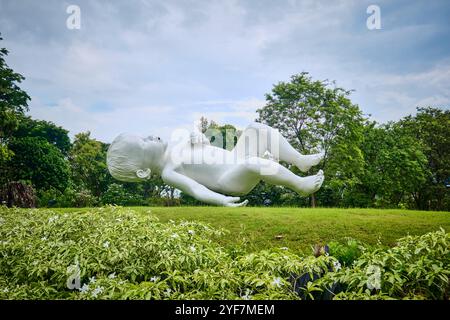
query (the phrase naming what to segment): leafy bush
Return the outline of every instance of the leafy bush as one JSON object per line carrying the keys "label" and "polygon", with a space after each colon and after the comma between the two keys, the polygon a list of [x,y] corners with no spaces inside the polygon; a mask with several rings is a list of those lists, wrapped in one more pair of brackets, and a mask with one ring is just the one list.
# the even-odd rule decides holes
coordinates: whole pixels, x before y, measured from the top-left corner
{"label": "leafy bush", "polygon": [[[387,250],[378,249],[365,252],[349,267],[342,267],[337,259],[328,255],[300,257],[286,250],[275,249],[252,253],[246,253],[241,250],[225,250],[215,240],[227,231],[215,229],[206,224],[188,221],[161,223],[150,211],[146,214],[137,214],[134,210],[111,206],[80,212],[60,213],[49,210],[29,210],[0,208],[0,299],[297,299],[301,298],[370,299],[400,298],[409,299],[443,299],[448,291],[449,261],[449,235],[443,231],[427,234],[421,237],[407,237],[400,240],[397,247]],[[381,280],[373,276],[382,275]]]}
{"label": "leafy bush", "polygon": [[[267,299],[293,299],[297,297],[288,279],[291,273],[302,273],[315,267],[315,260],[302,260],[298,256],[282,251],[266,251],[256,254],[245,255],[232,259],[228,253],[213,240],[225,231],[216,230],[205,224],[185,221],[180,223],[160,223],[152,214],[140,215],[131,210],[111,206],[80,213],[62,214],[49,210],[39,210],[1,209],[0,239],[6,239],[1,242],[0,258],[0,299],[10,298],[19,299],[93,299],[237,299],[244,298]],[[79,269],[80,290],[68,290],[67,281]],[[332,263],[335,258],[325,257],[320,263]]]}
{"label": "leafy bush", "polygon": [[53,188],[46,190],[40,190],[38,197],[38,203],[39,207],[90,207],[94,206],[98,204],[98,200],[89,190],[85,189],[77,189],[71,186],[70,186],[62,192]]}
{"label": "leafy bush", "polygon": [[107,191],[102,195],[101,200],[103,204],[122,205],[120,206],[129,205],[143,205],[143,200],[135,195],[129,192],[120,184],[113,183],[108,186]]}
{"label": "leafy bush", "polygon": [[419,236],[408,236],[398,240],[397,246],[386,250],[381,248],[365,252],[361,257],[354,261],[351,268],[343,268],[337,272],[331,272],[318,281],[324,290],[334,284],[338,284],[341,292],[334,297],[340,299],[361,298],[368,299],[388,297],[402,299],[448,299],[450,287],[450,235],[443,230]]}
{"label": "leafy bush", "polygon": [[333,256],[339,260],[339,262],[346,266],[350,266],[363,252],[365,249],[361,243],[354,239],[348,238],[345,243],[333,242],[328,243],[329,250],[329,254]]}

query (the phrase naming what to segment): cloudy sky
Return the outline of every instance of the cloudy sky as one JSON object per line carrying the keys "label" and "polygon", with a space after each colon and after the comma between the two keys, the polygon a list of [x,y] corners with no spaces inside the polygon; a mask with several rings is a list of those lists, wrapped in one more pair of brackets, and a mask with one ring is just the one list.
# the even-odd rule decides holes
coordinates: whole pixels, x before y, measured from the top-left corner
{"label": "cloudy sky", "polygon": [[[95,138],[109,142],[118,134],[125,131],[169,137],[172,130],[179,127],[192,128],[194,122],[202,115],[221,123],[230,123],[241,127],[256,118],[255,110],[264,105],[264,96],[276,82],[288,80],[292,74],[308,71],[314,79],[336,80],[338,86],[355,90],[351,99],[374,119],[381,122],[393,120],[414,112],[416,106],[431,105],[449,109],[450,103],[450,2],[446,0],[420,1],[403,0],[379,1],[256,0],[164,1],[137,0],[121,1],[0,0],[0,31],[4,39],[0,45],[9,49],[8,64],[27,78],[22,87],[31,95],[30,114],[36,118],[49,120],[70,130],[70,135],[89,130]],[[365,22],[370,15],[366,11],[370,4],[379,5],[381,12],[381,30],[369,30]],[[65,11],[69,5],[78,5],[81,10],[81,28],[71,30],[65,25],[69,14]]]}

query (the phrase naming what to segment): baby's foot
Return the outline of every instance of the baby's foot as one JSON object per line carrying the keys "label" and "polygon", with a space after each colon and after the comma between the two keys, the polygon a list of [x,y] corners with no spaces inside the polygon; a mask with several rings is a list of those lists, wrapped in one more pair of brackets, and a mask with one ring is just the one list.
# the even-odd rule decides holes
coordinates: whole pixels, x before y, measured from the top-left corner
{"label": "baby's foot", "polygon": [[324,155],[323,151],[322,153],[320,153],[309,155],[303,155],[299,158],[295,164],[302,172],[307,172],[311,167],[316,165],[323,159]]}
{"label": "baby's foot", "polygon": [[312,194],[318,190],[319,190],[324,180],[324,175],[322,170],[321,170],[315,175],[309,176],[302,178],[301,184],[298,187],[298,188],[297,192],[302,195],[305,196]]}

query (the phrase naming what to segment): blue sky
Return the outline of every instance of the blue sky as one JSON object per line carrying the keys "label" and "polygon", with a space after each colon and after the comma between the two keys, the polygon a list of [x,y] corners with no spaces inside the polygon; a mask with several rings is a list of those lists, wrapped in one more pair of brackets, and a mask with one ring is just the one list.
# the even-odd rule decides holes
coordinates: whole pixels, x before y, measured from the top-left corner
{"label": "blue sky", "polygon": [[[337,1],[270,1],[266,0],[228,1],[147,1],[143,0],[119,1],[0,0],[0,30],[4,39],[1,45],[11,50],[7,61],[12,68],[27,77],[22,86],[31,95],[30,114],[36,118],[50,120],[70,130],[71,136],[82,131],[91,131],[93,137],[109,142],[121,132],[133,132],[145,135],[154,134],[167,138],[175,128],[191,128],[202,115],[221,123],[230,123],[242,128],[256,117],[256,109],[264,105],[264,97],[276,82],[288,80],[292,74],[307,71],[315,79],[330,79],[346,89],[355,89],[351,99],[375,120],[382,122],[398,119],[415,111],[416,106],[430,105],[445,108],[450,107],[450,1],[363,1],[359,0]],[[73,3],[81,8],[81,30],[69,30],[66,26],[66,8]],[[372,4],[379,5],[381,12],[381,30],[368,30],[366,8]]]}

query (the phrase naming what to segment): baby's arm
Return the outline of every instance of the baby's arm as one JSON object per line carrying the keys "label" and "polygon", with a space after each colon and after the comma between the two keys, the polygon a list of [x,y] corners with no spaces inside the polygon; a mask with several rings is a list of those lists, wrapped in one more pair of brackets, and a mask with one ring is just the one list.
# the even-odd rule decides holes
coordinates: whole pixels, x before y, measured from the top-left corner
{"label": "baby's arm", "polygon": [[162,173],[162,178],[164,182],[192,196],[198,200],[208,203],[213,204],[233,207],[244,206],[249,202],[246,200],[240,203],[235,203],[241,199],[238,197],[231,197],[222,195],[211,190],[200,184],[194,180],[177,172],[172,169],[166,168]]}

